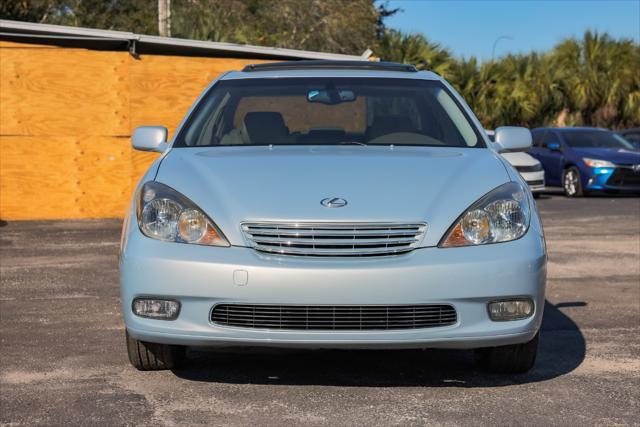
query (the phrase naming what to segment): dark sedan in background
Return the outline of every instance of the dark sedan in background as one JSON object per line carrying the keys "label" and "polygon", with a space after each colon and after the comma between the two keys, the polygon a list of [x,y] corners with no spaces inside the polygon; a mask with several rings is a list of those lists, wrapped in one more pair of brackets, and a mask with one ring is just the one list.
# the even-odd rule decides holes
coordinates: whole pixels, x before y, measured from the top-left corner
{"label": "dark sedan in background", "polygon": [[533,145],[529,153],[541,162],[545,171],[545,178],[548,186],[561,186],[567,196],[574,197],[581,196],[591,191],[602,190],[606,191],[629,192],[640,194],[640,152],[626,139],[615,133],[604,129],[603,128],[539,128],[532,131]]}
{"label": "dark sedan in background", "polygon": [[640,128],[634,128],[630,129],[627,129],[619,131],[618,134],[619,134],[632,144],[633,144],[635,148],[640,150]]}

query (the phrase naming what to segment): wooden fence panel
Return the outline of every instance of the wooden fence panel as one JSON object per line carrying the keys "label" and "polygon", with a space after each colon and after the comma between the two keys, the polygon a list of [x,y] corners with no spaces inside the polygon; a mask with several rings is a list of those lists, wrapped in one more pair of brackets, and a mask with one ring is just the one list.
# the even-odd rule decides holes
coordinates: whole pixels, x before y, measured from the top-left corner
{"label": "wooden fence panel", "polygon": [[76,161],[69,153],[77,151],[80,143],[73,137],[67,137],[0,136],[0,210],[2,219],[82,218],[78,202],[81,194],[77,174]]}
{"label": "wooden fence panel", "polygon": [[242,69],[245,65],[264,61],[217,58],[179,57],[143,55],[139,60],[132,60],[131,67],[131,123],[132,129],[138,126],[147,125],[161,125],[168,128],[171,136],[193,103],[210,82],[225,71]]}
{"label": "wooden fence panel", "polygon": [[0,136],[0,165],[1,177],[0,210],[3,219],[40,219],[122,217],[135,185],[129,138],[115,137],[34,137]]}
{"label": "wooden fence panel", "polygon": [[129,135],[129,89],[128,68],[129,54],[122,52],[99,52],[80,49],[67,49],[31,48],[19,49],[2,47],[0,51],[0,132],[4,135],[36,136],[59,135],[75,136],[88,134],[93,135]]}
{"label": "wooden fence panel", "polygon": [[76,161],[78,185],[81,191],[77,204],[83,217],[93,218],[100,217],[123,217],[133,189],[133,174],[132,151],[129,137],[90,137],[81,139],[79,145],[80,153],[69,153],[68,156],[75,156]]}
{"label": "wooden fence panel", "polygon": [[125,52],[108,52],[4,42],[0,44],[0,218],[8,220],[122,217],[135,185],[159,154],[137,152],[131,149],[130,137],[135,127],[141,125],[165,125],[173,133],[189,108],[204,88],[220,73],[260,61],[222,58],[204,58],[143,55],[137,60]]}

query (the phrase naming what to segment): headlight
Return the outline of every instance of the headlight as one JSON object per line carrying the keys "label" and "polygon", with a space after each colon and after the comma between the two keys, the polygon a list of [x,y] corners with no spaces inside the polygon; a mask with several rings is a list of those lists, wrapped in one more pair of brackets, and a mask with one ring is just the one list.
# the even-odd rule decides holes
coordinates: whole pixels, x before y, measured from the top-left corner
{"label": "headlight", "polygon": [[138,201],[138,219],[139,227],[143,234],[151,238],[166,241],[216,246],[230,246],[227,240],[212,220],[192,202],[184,196],[168,186],[155,182],[146,182],[141,189]]}
{"label": "headlight", "polygon": [[584,163],[588,166],[593,168],[610,167],[615,167],[615,164],[609,161],[587,158],[583,158]]}
{"label": "headlight", "polygon": [[465,211],[458,219],[440,242],[439,247],[454,247],[478,245],[516,240],[524,235],[529,227],[530,211],[527,193],[517,182],[510,182],[495,189],[480,199]]}

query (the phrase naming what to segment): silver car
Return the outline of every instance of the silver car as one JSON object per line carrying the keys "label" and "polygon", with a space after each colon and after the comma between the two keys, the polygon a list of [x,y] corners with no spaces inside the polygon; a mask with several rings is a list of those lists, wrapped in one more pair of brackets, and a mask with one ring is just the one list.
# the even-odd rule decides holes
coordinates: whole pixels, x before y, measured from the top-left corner
{"label": "silver car", "polygon": [[[163,152],[136,188],[123,229],[120,262],[121,297],[130,362],[140,370],[173,368],[184,361],[187,347],[254,346],[367,349],[447,348],[476,350],[480,365],[492,371],[523,372],[534,366],[545,299],[546,253],[543,231],[531,193],[518,173],[492,148],[481,125],[460,96],[439,75],[394,63],[312,61],[256,65],[220,76],[202,93],[169,143],[164,127],[141,127],[134,132],[133,145],[136,149]],[[527,150],[531,143],[531,132],[523,128],[506,127],[495,130],[502,152]]]}

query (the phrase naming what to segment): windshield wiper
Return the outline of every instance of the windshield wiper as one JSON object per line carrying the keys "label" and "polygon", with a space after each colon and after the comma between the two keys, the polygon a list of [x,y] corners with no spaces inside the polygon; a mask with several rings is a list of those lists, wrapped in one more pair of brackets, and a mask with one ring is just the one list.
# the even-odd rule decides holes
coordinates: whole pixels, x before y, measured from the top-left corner
{"label": "windshield wiper", "polygon": [[354,145],[367,146],[367,144],[362,142],[356,141],[342,141],[338,144],[343,145]]}

